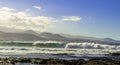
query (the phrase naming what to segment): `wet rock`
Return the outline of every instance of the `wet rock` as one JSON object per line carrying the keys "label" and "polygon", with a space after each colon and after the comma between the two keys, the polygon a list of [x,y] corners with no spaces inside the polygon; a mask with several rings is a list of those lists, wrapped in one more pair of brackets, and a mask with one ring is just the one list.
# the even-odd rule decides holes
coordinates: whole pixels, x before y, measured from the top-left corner
{"label": "wet rock", "polygon": [[31,63],[40,65],[44,64],[42,65],[120,65],[120,59],[116,59],[104,58],[92,58],[86,61],[84,59],[74,60],[66,60],[58,59],[54,59],[50,58],[52,59],[48,59],[34,58],[17,58],[11,57],[9,58],[0,58],[0,65],[15,65],[17,63]]}
{"label": "wet rock", "polygon": [[87,61],[83,64],[81,65],[108,65],[106,64],[105,63],[94,60],[90,60],[88,61]]}

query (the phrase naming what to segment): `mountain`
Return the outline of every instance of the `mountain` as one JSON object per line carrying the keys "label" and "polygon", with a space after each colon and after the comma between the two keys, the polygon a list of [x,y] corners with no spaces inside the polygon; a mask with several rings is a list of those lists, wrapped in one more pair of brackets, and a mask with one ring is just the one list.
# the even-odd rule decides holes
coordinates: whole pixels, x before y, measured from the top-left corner
{"label": "mountain", "polygon": [[59,41],[74,42],[94,42],[106,44],[120,44],[120,41],[118,40],[114,40],[110,38],[101,38],[89,37],[85,36],[75,35],[62,34],[58,34],[46,32],[37,33],[33,31],[29,30],[27,31],[16,33],[12,33],[4,32],[0,31],[0,41],[37,41],[44,40],[48,41],[46,40]]}
{"label": "mountain", "polygon": [[65,37],[58,34],[51,33],[45,32],[43,32],[39,34],[39,36],[46,39],[51,40],[64,41],[68,39],[68,38]]}
{"label": "mountain", "polygon": [[117,44],[120,44],[120,41],[118,40],[114,40],[111,38],[101,38],[91,37],[85,36],[75,35],[63,34],[64,33],[60,34],[62,36],[73,39],[77,39],[81,40],[79,39],[85,40],[89,42],[97,42],[104,43],[115,44],[113,43]]}
{"label": "mountain", "polygon": [[33,41],[42,40],[46,40],[43,38],[32,34],[26,33],[11,33],[1,32],[0,30],[0,40],[3,41],[31,41],[29,40]]}
{"label": "mountain", "polygon": [[37,33],[33,31],[29,30],[27,31],[16,33],[12,33],[4,32],[0,31],[0,41],[32,41],[45,40],[52,40],[61,41],[65,41],[69,38],[66,38],[58,34],[48,33],[49,32]]}
{"label": "mountain", "polygon": [[60,35],[68,38],[75,39],[83,39],[96,40],[100,40],[101,38],[90,37],[86,36],[77,35],[73,35],[65,34],[61,33]]}
{"label": "mountain", "polygon": [[65,41],[66,38],[67,40],[67,38],[58,34],[46,32],[37,33],[31,30],[28,30],[20,33],[25,33],[29,34],[27,33],[35,35],[39,37],[41,37],[48,40],[52,40],[61,41]]}

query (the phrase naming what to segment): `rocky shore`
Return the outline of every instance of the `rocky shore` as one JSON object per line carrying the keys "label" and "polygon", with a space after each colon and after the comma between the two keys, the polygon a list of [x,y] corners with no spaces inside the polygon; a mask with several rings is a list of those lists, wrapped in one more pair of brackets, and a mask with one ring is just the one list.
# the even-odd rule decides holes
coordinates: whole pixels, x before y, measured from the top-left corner
{"label": "rocky shore", "polygon": [[[34,58],[20,58],[11,57],[7,58],[0,58],[0,65],[18,65],[17,63],[30,63],[34,65],[34,64],[37,65],[120,65],[120,59],[116,59],[104,58],[92,58],[88,60],[81,59],[77,60],[68,60],[54,59],[48,59]],[[20,64],[20,65],[24,65],[25,64]]]}

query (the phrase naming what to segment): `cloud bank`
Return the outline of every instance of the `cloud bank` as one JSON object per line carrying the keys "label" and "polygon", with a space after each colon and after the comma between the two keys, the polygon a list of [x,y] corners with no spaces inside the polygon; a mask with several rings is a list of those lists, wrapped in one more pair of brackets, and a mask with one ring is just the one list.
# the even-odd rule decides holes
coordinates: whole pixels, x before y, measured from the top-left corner
{"label": "cloud bank", "polygon": [[[80,17],[74,16],[65,16],[58,18],[60,19],[53,18],[55,17],[41,16],[35,16],[25,13],[27,12],[16,11],[15,9],[6,7],[1,7],[0,10],[0,27],[10,28],[14,29],[27,30],[31,30],[35,31],[40,32],[44,31],[51,26],[51,23],[57,20],[58,21],[79,21],[82,19]],[[39,7],[35,6],[34,5],[35,8],[40,9]]]}
{"label": "cloud bank", "polygon": [[33,16],[29,15],[24,12],[15,12],[14,9],[6,7],[2,7],[1,9],[0,7],[0,26],[10,28],[17,29],[28,30],[39,31],[43,31],[45,28],[46,30],[46,28],[54,19],[55,18],[43,16]]}

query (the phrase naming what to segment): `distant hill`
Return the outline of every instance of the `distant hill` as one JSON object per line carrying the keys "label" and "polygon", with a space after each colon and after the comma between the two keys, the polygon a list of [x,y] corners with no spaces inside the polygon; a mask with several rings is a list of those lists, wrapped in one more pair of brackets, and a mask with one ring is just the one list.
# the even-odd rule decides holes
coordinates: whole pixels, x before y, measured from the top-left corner
{"label": "distant hill", "polygon": [[26,33],[11,33],[1,32],[0,30],[0,40],[3,41],[31,41],[29,40],[33,41],[40,40],[46,40],[43,38],[32,34]]}
{"label": "distant hill", "polygon": [[74,42],[96,42],[106,44],[120,44],[120,41],[118,40],[114,40],[110,38],[101,38],[89,37],[85,36],[75,35],[62,34],[58,34],[46,32],[37,33],[33,31],[29,30],[27,31],[16,33],[9,33],[0,31],[0,41],[33,41],[48,40],[59,41]]}

